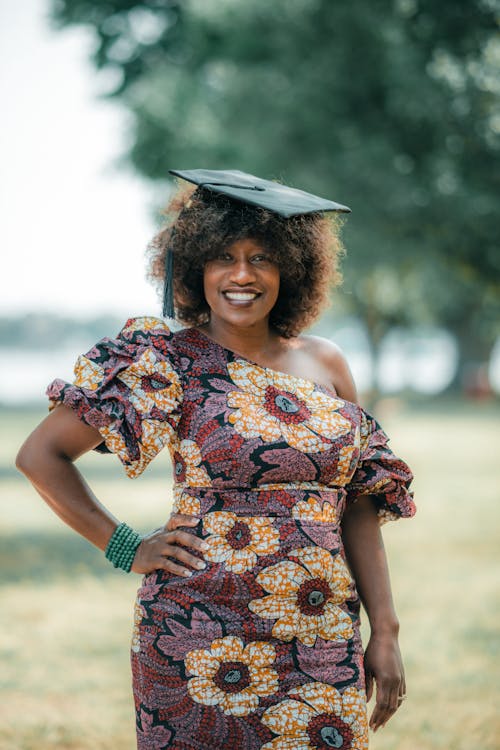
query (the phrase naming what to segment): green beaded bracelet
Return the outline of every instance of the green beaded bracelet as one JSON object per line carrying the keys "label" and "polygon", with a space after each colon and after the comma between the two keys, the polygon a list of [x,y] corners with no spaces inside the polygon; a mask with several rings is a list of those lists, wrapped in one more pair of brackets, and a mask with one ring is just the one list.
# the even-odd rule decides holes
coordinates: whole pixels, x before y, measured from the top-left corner
{"label": "green beaded bracelet", "polygon": [[120,568],[126,572],[130,572],[137,549],[142,540],[141,535],[130,527],[125,523],[121,523],[116,528],[111,537],[105,550],[105,557],[113,564],[115,568]]}

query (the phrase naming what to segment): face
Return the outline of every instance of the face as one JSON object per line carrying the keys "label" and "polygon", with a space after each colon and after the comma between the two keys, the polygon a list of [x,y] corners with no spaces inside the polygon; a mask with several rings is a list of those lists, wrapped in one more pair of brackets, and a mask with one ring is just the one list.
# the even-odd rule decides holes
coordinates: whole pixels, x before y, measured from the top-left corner
{"label": "face", "polygon": [[247,327],[267,321],[268,317],[278,298],[280,279],[279,269],[268,251],[254,239],[248,238],[236,241],[223,250],[219,256],[207,262],[204,271],[204,291],[207,302],[211,310],[211,319],[217,318],[236,326]]}

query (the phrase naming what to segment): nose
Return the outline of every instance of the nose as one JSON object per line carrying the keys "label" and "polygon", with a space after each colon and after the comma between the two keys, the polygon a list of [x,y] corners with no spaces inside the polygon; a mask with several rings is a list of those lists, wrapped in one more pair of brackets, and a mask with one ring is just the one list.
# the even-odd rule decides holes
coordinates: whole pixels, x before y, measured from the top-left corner
{"label": "nose", "polygon": [[255,270],[252,264],[246,259],[243,258],[238,260],[232,265],[230,279],[234,282],[241,286],[249,283],[249,281],[255,280]]}

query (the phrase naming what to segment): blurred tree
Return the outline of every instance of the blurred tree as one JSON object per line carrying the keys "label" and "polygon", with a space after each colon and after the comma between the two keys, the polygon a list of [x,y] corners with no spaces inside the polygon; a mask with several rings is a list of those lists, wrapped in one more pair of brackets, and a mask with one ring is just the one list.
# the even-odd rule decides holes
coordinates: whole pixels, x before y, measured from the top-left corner
{"label": "blurred tree", "polygon": [[237,168],[290,183],[349,204],[355,213],[345,229],[349,254],[342,304],[363,316],[375,347],[391,325],[437,322],[451,328],[461,343],[461,371],[475,361],[484,361],[499,330],[500,270],[498,201],[500,170],[493,167],[500,151],[500,44],[498,36],[499,0],[357,0],[353,3],[325,0],[171,0],[52,0],[54,21],[61,26],[86,23],[96,31],[95,65],[108,73],[113,86],[107,95],[117,98],[132,114],[131,150],[127,156],[142,175],[164,181],[169,167]]}

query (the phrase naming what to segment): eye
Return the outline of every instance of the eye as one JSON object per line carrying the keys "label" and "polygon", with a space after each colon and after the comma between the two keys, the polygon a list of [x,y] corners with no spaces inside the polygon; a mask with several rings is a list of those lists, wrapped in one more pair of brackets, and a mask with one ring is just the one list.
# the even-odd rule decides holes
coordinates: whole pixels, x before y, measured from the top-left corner
{"label": "eye", "polygon": [[253,256],[252,257],[252,262],[261,264],[264,263],[271,263],[272,259],[270,255],[266,253],[260,253]]}
{"label": "eye", "polygon": [[232,261],[232,257],[230,253],[223,251],[222,251],[216,255],[213,259],[213,260],[223,262],[228,262]]}

